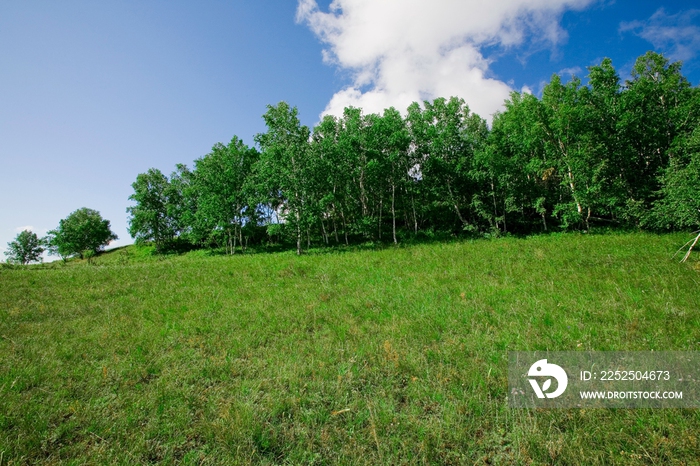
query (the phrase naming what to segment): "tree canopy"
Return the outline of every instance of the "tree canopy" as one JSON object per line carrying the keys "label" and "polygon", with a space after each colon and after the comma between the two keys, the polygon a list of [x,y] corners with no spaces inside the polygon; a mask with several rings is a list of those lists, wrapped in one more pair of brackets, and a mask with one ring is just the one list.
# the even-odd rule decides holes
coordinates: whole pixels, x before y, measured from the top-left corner
{"label": "tree canopy", "polygon": [[112,241],[119,238],[110,228],[110,221],[102,218],[98,211],[87,208],[80,208],[69,215],[64,219],[60,220],[57,228],[48,232],[48,244],[50,253],[65,258],[71,256],[78,256],[83,259],[85,252],[97,253]]}
{"label": "tree canopy", "polygon": [[45,249],[45,241],[37,236],[32,230],[24,230],[16,236],[14,241],[8,243],[8,250],[4,253],[8,258],[8,262],[12,262],[24,265],[33,262],[41,261],[41,256]]}
{"label": "tree canopy", "polygon": [[392,107],[379,114],[364,114],[360,108],[346,108],[342,117],[325,116],[312,130],[300,123],[297,109],[285,102],[269,107],[263,116],[268,130],[255,136],[256,150],[234,137],[229,145],[215,144],[210,154],[196,160],[193,171],[181,164],[169,179],[155,168],[137,176],[130,209],[130,233],[138,240],[154,241],[159,247],[177,238],[197,245],[224,246],[232,254],[243,240],[285,242],[296,247],[297,254],[314,244],[348,243],[352,241],[399,241],[413,236],[526,234],[560,229],[587,230],[600,226],[663,229],[693,228],[700,225],[700,174],[700,91],[681,74],[681,65],[651,51],[637,59],[629,80],[623,82],[609,59],[589,68],[585,80],[575,77],[566,82],[555,74],[539,96],[514,91],[490,125],[457,96],[412,104],[404,115]]}
{"label": "tree canopy", "polygon": [[[179,208],[182,202],[182,192],[177,188],[177,184],[172,182],[159,170],[151,168],[145,173],[138,175],[136,180],[132,185],[134,192],[129,198],[137,204],[126,209],[129,214],[129,233],[137,242],[152,241],[160,248],[166,245],[176,237],[182,230],[181,226],[183,213]],[[184,167],[180,172],[188,173]]]}

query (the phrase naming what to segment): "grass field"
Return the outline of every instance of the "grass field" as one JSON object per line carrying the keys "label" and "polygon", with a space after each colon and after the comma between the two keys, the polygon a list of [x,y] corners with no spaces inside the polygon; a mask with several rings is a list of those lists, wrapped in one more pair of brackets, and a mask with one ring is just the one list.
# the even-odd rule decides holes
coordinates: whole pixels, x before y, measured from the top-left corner
{"label": "grass field", "polygon": [[318,251],[298,258],[291,253],[212,256],[199,252],[160,258],[131,246],[99,257],[90,265],[80,261],[0,270],[0,464],[379,464],[698,464],[700,460],[700,411],[679,409],[515,410],[507,406],[507,351],[518,350],[700,350],[700,264],[695,254],[685,265],[669,258],[688,236],[637,234],[596,235],[562,234],[519,239],[508,238],[357,250]]}

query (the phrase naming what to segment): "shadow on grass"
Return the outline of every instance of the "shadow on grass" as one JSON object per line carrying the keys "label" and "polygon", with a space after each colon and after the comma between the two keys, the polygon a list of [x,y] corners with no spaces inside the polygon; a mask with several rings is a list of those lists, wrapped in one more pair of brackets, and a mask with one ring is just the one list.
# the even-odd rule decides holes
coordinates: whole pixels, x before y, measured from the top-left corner
{"label": "shadow on grass", "polygon": [[[420,232],[416,234],[408,234],[404,232],[398,236],[398,243],[394,245],[389,232],[389,237],[380,241],[367,239],[360,236],[349,237],[348,245],[344,243],[344,238],[340,237],[340,242],[336,243],[334,238],[326,245],[316,240],[309,249],[304,249],[302,255],[314,256],[323,255],[332,255],[364,251],[378,251],[395,248],[405,248],[417,246],[444,245],[467,241],[490,240],[501,238],[534,238],[576,235],[589,236],[616,235],[640,232],[640,229],[618,228],[607,226],[596,226],[588,231],[574,230],[563,231],[559,230],[535,233],[508,232],[504,234],[499,232],[487,233],[457,232]],[[84,265],[98,266],[111,265],[124,265],[153,260],[159,261],[166,260],[170,257],[186,256],[197,257],[212,257],[285,254],[296,255],[296,244],[291,242],[280,242],[250,245],[243,251],[238,247],[232,256],[224,247],[215,248],[195,245],[179,239],[158,250],[151,242],[117,247],[99,253],[90,262],[71,257],[65,261],[58,260],[50,263],[36,264],[27,266],[3,265],[3,269],[15,268],[46,269]]]}

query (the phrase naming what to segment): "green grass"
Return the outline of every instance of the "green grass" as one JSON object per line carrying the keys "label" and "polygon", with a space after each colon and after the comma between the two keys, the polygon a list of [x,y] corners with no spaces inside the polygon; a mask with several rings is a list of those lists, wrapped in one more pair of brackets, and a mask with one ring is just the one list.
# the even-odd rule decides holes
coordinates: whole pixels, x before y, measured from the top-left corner
{"label": "green grass", "polygon": [[513,350],[700,350],[700,267],[696,255],[685,265],[670,258],[686,235],[615,234],[605,235],[562,234],[521,239],[508,238],[368,250],[326,252],[297,257],[290,253],[207,257],[203,252],[160,258],[132,246],[85,262],[0,270],[0,465],[41,463],[58,464],[281,464],[697,464],[700,453],[700,412],[680,409],[515,410],[507,406],[507,352]]}

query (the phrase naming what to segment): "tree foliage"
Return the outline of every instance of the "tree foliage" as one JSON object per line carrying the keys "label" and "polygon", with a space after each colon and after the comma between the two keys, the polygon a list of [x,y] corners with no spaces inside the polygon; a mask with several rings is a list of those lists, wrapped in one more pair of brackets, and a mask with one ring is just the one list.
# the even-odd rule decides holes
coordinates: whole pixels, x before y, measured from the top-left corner
{"label": "tree foliage", "polygon": [[666,229],[673,227],[682,228],[700,228],[700,128],[696,128],[691,137],[686,143],[685,158],[672,158],[670,164],[664,171],[661,180],[660,198],[655,202],[653,212],[648,222],[655,226]]}
{"label": "tree foliage", "polygon": [[302,236],[314,222],[315,211],[311,195],[315,178],[312,172],[313,166],[310,159],[309,141],[310,133],[308,127],[300,125],[297,107],[291,107],[285,102],[281,102],[276,106],[268,106],[268,110],[263,117],[269,131],[257,135],[255,139],[261,148],[262,154],[257,169],[257,187],[267,202],[284,217],[285,222],[294,229],[296,242],[297,253],[300,254],[302,249]]}
{"label": "tree foliage", "polygon": [[405,237],[441,235],[494,235],[572,229],[587,230],[600,226],[664,229],[692,228],[700,225],[698,167],[700,163],[700,91],[683,77],[680,66],[651,51],[637,59],[629,79],[623,83],[609,58],[590,68],[584,81],[577,77],[565,82],[555,74],[539,96],[514,91],[490,126],[458,97],[413,103],[404,115],[392,107],[379,114],[364,114],[360,108],[346,108],[342,116],[326,116],[311,130],[300,122],[297,109],[284,102],[269,107],[263,116],[268,130],[254,137],[260,151],[246,146],[235,136],[229,145],[215,144],[211,153],[197,160],[191,172],[182,164],[169,180],[155,168],[137,176],[130,209],[130,234],[140,240],[151,240],[160,245],[179,237],[195,244],[223,246],[232,254],[245,238],[296,245],[297,254],[315,244],[349,243],[353,241],[399,241]]}
{"label": "tree foliage", "polygon": [[260,154],[254,149],[249,148],[235,136],[228,145],[217,144],[212,148],[212,152],[195,161],[195,168],[191,177],[191,182],[185,192],[185,196],[192,200],[193,214],[190,223],[193,237],[196,241],[208,244],[213,243],[223,245],[231,254],[235,253],[237,240],[243,248],[243,231],[246,225],[257,223],[257,206],[252,201],[254,192],[251,185],[251,171]]}
{"label": "tree foliage", "polygon": [[173,183],[157,169],[149,169],[146,173],[138,175],[136,181],[131,185],[135,192],[128,199],[137,203],[135,206],[128,207],[126,211],[130,214],[129,221],[129,233],[137,242],[154,241],[158,248],[162,249],[178,236],[182,229],[181,225],[183,198],[181,187],[185,184],[188,177],[188,172],[184,166],[179,166],[179,176],[173,176],[177,182]]}
{"label": "tree foliage", "polygon": [[24,265],[33,262],[41,261],[41,256],[45,250],[45,241],[37,236],[35,233],[29,230],[24,230],[16,236],[14,240],[8,243],[8,250],[4,253],[7,257],[8,262],[12,262]]}
{"label": "tree foliage", "polygon": [[102,218],[98,211],[87,208],[82,208],[73,212],[67,217],[59,221],[59,226],[55,229],[48,232],[49,253],[65,258],[71,256],[78,256],[82,259],[85,253],[89,252],[93,255],[101,250],[112,241],[119,238],[110,228],[110,221]]}

